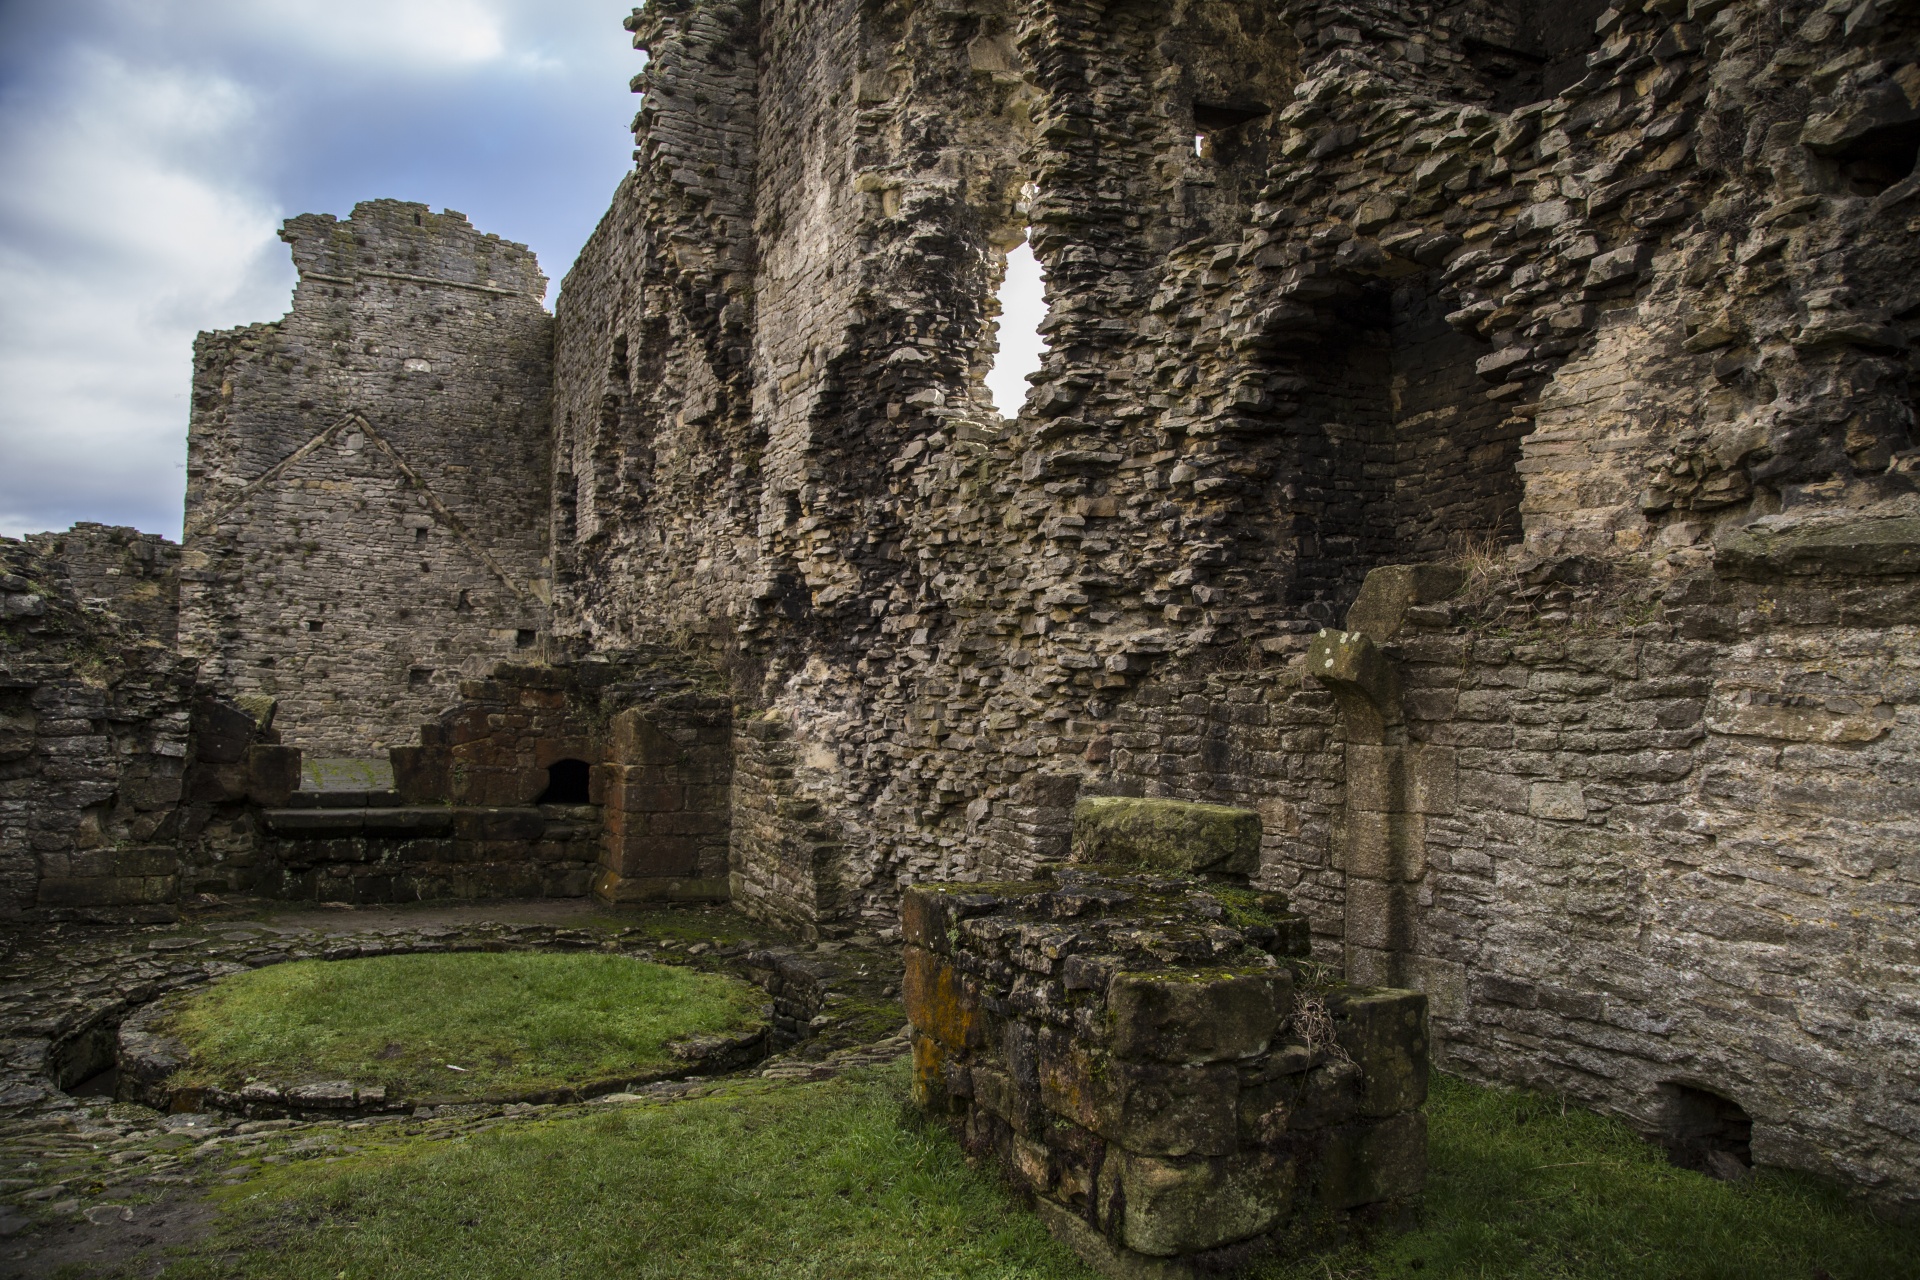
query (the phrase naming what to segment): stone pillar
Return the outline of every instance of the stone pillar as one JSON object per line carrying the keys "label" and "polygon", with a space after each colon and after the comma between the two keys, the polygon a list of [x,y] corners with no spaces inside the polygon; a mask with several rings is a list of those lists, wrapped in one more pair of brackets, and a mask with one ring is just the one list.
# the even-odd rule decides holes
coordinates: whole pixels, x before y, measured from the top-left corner
{"label": "stone pillar", "polygon": [[714,707],[689,708],[694,714],[673,714],[673,709],[650,708],[625,710],[613,718],[609,763],[602,767],[595,788],[604,806],[604,838],[600,873],[594,885],[595,896],[607,902],[654,900],[725,900],[730,895],[725,862],[730,827],[731,713],[714,714]]}
{"label": "stone pillar", "polygon": [[1341,854],[1346,883],[1344,963],[1350,982],[1402,986],[1412,983],[1417,944],[1417,887],[1426,872],[1426,818],[1453,812],[1456,789],[1453,748],[1409,742],[1398,669],[1385,649],[1402,625],[1407,608],[1451,595],[1461,585],[1461,571],[1448,566],[1389,566],[1371,571],[1348,616],[1349,631],[1322,630],[1309,648],[1308,670],[1334,693],[1341,706],[1346,733],[1346,807]]}

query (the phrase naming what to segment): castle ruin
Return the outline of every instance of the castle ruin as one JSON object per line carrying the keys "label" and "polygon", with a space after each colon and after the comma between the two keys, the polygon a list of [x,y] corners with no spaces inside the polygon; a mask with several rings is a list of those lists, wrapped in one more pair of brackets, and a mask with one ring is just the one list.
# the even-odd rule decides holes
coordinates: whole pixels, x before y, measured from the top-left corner
{"label": "castle ruin", "polygon": [[[533,255],[448,213],[386,200],[286,225],[301,280],[285,320],[203,337],[196,351],[184,548],[75,533],[6,549],[8,651],[0,659],[0,892],[10,913],[161,912],[199,892],[371,900],[529,893],[716,899],[811,932],[894,927],[910,885],[1040,877],[1066,857],[1077,799],[1158,796],[1254,809],[1263,829],[1255,886],[1288,894],[1319,956],[1354,980],[1424,992],[1436,1066],[1557,1091],[1678,1141],[1703,1138],[1920,1204],[1920,643],[1915,344],[1920,332],[1920,12],[1896,0],[654,0],[627,23],[644,51],[634,165],[546,314]],[[1007,252],[1027,241],[1047,273],[1046,355],[1024,404],[998,413],[985,393]],[[391,759],[393,788],[332,794],[297,785],[300,756]],[[139,621],[116,614],[106,580],[156,579]]]}

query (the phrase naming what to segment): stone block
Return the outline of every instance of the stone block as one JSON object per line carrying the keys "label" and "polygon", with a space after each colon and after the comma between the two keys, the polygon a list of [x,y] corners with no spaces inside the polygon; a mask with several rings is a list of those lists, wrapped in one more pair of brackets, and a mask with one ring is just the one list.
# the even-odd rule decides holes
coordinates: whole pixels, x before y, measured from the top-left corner
{"label": "stone block", "polygon": [[1386,726],[1401,724],[1404,719],[1400,676],[1396,667],[1366,634],[1355,631],[1322,630],[1309,645],[1305,671],[1340,696],[1348,721],[1347,728],[1348,741],[1379,742]]}
{"label": "stone block", "polygon": [[1870,576],[1920,574],[1920,517],[1903,517],[1775,527],[1752,526],[1719,542],[1714,555],[1714,570],[1720,577],[1761,581],[1773,578],[1808,575]]}
{"label": "stone block", "polygon": [[1419,1108],[1426,1100],[1428,1083],[1427,997],[1411,990],[1373,989],[1339,999],[1334,1006],[1338,1039],[1364,1074],[1360,1113],[1377,1118]]}
{"label": "stone block", "polygon": [[602,865],[630,877],[661,877],[683,878],[697,875],[702,844],[697,836],[658,835],[642,831],[629,831],[615,821],[618,815],[610,813],[603,840]]}
{"label": "stone block", "polygon": [[536,808],[495,808],[461,807],[452,810],[453,834],[457,840],[531,842],[542,838],[548,825],[544,815]]}
{"label": "stone block", "polygon": [[686,788],[682,785],[659,781],[659,769],[648,767],[632,767],[615,765],[606,767],[603,804],[610,809],[633,813],[663,813],[678,812],[686,807]]}
{"label": "stone block", "polygon": [[1251,810],[1159,799],[1095,797],[1080,800],[1073,809],[1072,858],[1076,863],[1148,868],[1156,870],[1251,875],[1259,869],[1261,825],[1259,815]]}
{"label": "stone block", "polygon": [[426,804],[447,803],[451,798],[451,756],[443,746],[402,746],[388,749],[394,780],[394,788],[403,804]]}
{"label": "stone block", "polygon": [[[940,953],[950,952],[953,933],[962,919],[989,911],[1001,904],[1004,898],[986,886],[960,885],[910,886],[902,895],[901,916],[903,935],[906,942]],[[1038,892],[1049,886],[1030,884],[1004,887],[1014,892]]]}
{"label": "stone block", "polygon": [[1179,1160],[1122,1152],[1111,1157],[1125,1204],[1122,1238],[1128,1249],[1151,1256],[1166,1257],[1217,1248],[1258,1235],[1275,1227],[1287,1212],[1294,1182],[1292,1166],[1284,1158],[1261,1151],[1222,1158]]}
{"label": "stone block", "polygon": [[1405,797],[1408,793],[1406,748],[1396,746],[1385,746],[1358,742],[1349,744],[1346,754],[1347,805],[1350,811],[1386,813],[1405,808]]}
{"label": "stone block", "polygon": [[1292,975],[1286,970],[1185,969],[1161,972],[1124,972],[1114,976],[1106,990],[1113,1052],[1121,1058],[1180,1063],[1231,1061],[1263,1052],[1292,1007]]}
{"label": "stone block", "polygon": [[236,803],[248,798],[249,774],[246,762],[228,764],[197,764],[187,774],[184,798],[188,804],[225,804]]}
{"label": "stone block", "polygon": [[1364,879],[1418,881],[1424,875],[1426,867],[1426,820],[1422,814],[1349,811],[1346,816],[1347,828],[1344,871],[1350,876]]}
{"label": "stone block", "polygon": [[666,902],[723,902],[729,900],[729,881],[725,878],[664,875],[627,875],[603,868],[597,872],[570,878],[568,882],[592,874],[591,894],[598,900],[610,903]]}
{"label": "stone block", "polygon": [[460,805],[486,807],[513,807],[531,805],[546,788],[548,781],[546,771],[511,765],[488,765],[472,763],[472,753],[463,754],[456,749],[451,765],[452,781],[450,791],[453,802]]}
{"label": "stone block", "polygon": [[168,903],[175,897],[176,881],[172,875],[130,875],[126,876],[107,875],[87,877],[44,877],[39,881],[36,904],[43,908],[109,907]]}
{"label": "stone block", "polygon": [[247,776],[247,797],[252,803],[265,807],[284,807],[299,787],[301,779],[301,750],[293,747],[257,744],[249,747],[246,754]]}
{"label": "stone block", "polygon": [[1416,1196],[1423,1190],[1426,1171],[1426,1116],[1416,1112],[1344,1126],[1330,1131],[1316,1173],[1316,1199],[1328,1208],[1345,1209]]}
{"label": "stone block", "polygon": [[1458,592],[1466,581],[1466,571],[1459,566],[1440,564],[1380,566],[1368,573],[1346,619],[1346,630],[1366,636],[1377,644],[1385,644],[1396,636],[1405,624],[1409,608],[1445,600]]}
{"label": "stone block", "polygon": [[1416,813],[1431,815],[1447,815],[1454,812],[1458,795],[1457,773],[1454,749],[1449,747],[1417,745],[1407,748],[1409,792],[1406,807]]}
{"label": "stone block", "polygon": [[1414,903],[1411,887],[1407,883],[1354,879],[1349,882],[1346,909],[1346,940],[1350,945],[1393,951],[1410,950],[1414,941]]}
{"label": "stone block", "polygon": [[1040,1059],[1040,1097],[1047,1109],[1130,1151],[1167,1156],[1230,1155],[1238,1146],[1238,1075],[1233,1067],[1126,1062],[1087,1046],[1070,1043],[1049,1046]]}
{"label": "stone block", "polygon": [[193,705],[192,720],[195,759],[208,764],[236,764],[244,761],[257,733],[256,720],[243,709],[221,698],[202,698]]}
{"label": "stone block", "polygon": [[680,744],[663,730],[640,709],[627,709],[613,717],[611,736],[611,761],[616,764],[670,766],[680,763],[684,752]]}
{"label": "stone block", "polygon": [[906,946],[902,993],[909,1021],[916,1029],[956,1051],[980,1045],[985,1030],[976,993],[970,991],[964,979],[946,959],[920,946]]}
{"label": "stone block", "polygon": [[1568,781],[1537,781],[1530,784],[1528,812],[1533,817],[1557,821],[1585,821],[1587,811],[1582,784]]}
{"label": "stone block", "polygon": [[942,1114],[952,1110],[953,1099],[947,1084],[951,1056],[936,1037],[921,1032],[916,1026],[911,1035],[912,1063],[912,1093],[915,1104],[925,1111]]}

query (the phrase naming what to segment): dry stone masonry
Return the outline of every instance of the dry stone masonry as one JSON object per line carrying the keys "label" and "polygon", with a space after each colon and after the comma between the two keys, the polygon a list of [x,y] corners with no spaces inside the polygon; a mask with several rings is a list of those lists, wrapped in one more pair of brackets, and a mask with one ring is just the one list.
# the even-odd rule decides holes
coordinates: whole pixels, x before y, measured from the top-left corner
{"label": "dry stone masonry", "polygon": [[1425,1183],[1426,998],[1412,991],[1333,985],[1309,958],[1308,923],[1279,895],[1232,884],[1235,857],[1259,850],[1259,817],[1249,811],[1153,800],[1083,801],[1076,812],[1073,863],[1046,883],[915,885],[903,898],[907,1008],[913,1029],[915,1099],[932,1114],[950,1114],[968,1153],[997,1166],[1036,1206],[1050,1229],[1106,1274],[1129,1278],[1213,1274],[1318,1229],[1331,1214],[1390,1221],[1406,1216]]}
{"label": "dry stone masonry", "polygon": [[[1534,1084],[1627,1118],[1703,1167],[1772,1163],[1838,1176],[1892,1206],[1920,1206],[1920,811],[1915,659],[1920,592],[1914,345],[1920,326],[1920,10],[1894,0],[656,0],[635,13],[636,162],[546,314],[532,256],[448,214],[386,200],[287,224],[302,279],[288,318],[203,339],[197,358],[178,652],[127,640],[162,633],[169,549],[95,530],[8,548],[5,899],[16,913],[165,908],[188,893],[573,894],[720,897],[814,937],[893,928],[914,885],[1034,882],[1069,855],[1079,801],[1190,801],[1258,815],[1231,867],[1305,919],[1313,959],[1352,983],[1422,992],[1435,1065],[1479,1079]],[[1046,270],[1046,356],[1007,417],[986,396],[1006,253],[1025,239]],[[393,751],[398,797],[337,810],[293,798],[298,760]],[[457,815],[532,812],[582,766],[588,794],[552,820]],[[591,681],[638,652],[678,693]],[[470,834],[386,832],[381,809],[425,812]],[[275,830],[338,812],[353,834]]]}

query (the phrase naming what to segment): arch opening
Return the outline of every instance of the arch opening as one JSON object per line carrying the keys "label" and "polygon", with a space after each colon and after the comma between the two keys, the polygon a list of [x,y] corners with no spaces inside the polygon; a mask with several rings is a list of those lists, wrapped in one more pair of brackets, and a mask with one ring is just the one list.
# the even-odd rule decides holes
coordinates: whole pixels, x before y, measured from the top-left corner
{"label": "arch opening", "polygon": [[583,760],[568,758],[556,761],[548,767],[548,784],[535,803],[541,804],[590,804],[590,766]]}

